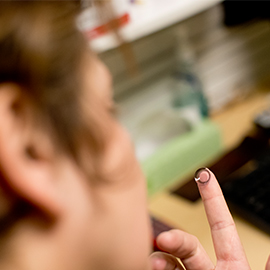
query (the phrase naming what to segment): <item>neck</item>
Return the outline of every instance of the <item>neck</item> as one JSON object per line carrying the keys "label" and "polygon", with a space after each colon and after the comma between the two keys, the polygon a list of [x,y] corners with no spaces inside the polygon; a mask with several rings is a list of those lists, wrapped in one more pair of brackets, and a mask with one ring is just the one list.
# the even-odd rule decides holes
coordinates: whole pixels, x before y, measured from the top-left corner
{"label": "neck", "polygon": [[61,268],[55,254],[60,252],[55,249],[59,249],[59,245],[54,244],[54,236],[56,231],[53,226],[47,227],[43,224],[39,224],[33,219],[28,219],[18,222],[14,227],[8,237],[4,241],[2,248],[4,252],[3,253],[0,259],[0,269],[7,270],[42,270],[48,269],[52,270],[56,269],[60,270],[65,268]]}

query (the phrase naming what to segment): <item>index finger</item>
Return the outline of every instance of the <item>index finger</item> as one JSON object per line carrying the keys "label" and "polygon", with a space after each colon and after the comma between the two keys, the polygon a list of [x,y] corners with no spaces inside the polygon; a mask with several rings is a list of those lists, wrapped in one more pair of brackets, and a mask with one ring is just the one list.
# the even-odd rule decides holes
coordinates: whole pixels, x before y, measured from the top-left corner
{"label": "index finger", "polygon": [[247,260],[240,240],[236,229],[235,224],[227,205],[220,187],[216,178],[214,174],[207,168],[203,168],[198,170],[195,174],[195,179],[197,183],[203,202],[207,217],[210,227],[214,246],[218,262],[219,261],[240,261]]}

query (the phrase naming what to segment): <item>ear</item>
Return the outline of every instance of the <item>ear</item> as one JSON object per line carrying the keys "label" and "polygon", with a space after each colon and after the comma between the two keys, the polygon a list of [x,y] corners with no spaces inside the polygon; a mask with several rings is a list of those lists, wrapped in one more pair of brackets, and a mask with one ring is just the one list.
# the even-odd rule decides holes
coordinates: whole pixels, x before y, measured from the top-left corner
{"label": "ear", "polygon": [[[54,218],[60,215],[61,203],[60,196],[57,196],[57,186],[55,182],[52,155],[48,154],[49,145],[48,144],[47,136],[41,136],[39,132],[34,132],[33,124],[30,118],[25,114],[24,110],[16,110],[15,104],[21,104],[24,106],[20,87],[13,84],[2,84],[0,87],[0,169],[6,183],[15,197],[21,198],[33,205],[40,210]],[[28,127],[32,127],[30,133]],[[35,153],[34,155],[30,153]]]}

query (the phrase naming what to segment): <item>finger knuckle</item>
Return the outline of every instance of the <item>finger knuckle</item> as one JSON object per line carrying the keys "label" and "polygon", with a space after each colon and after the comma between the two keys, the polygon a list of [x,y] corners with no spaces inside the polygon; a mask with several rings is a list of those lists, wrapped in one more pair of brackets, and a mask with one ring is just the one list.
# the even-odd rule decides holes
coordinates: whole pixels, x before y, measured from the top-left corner
{"label": "finger knuckle", "polygon": [[233,221],[227,222],[229,221],[220,220],[222,221],[218,221],[211,225],[211,229],[212,231],[216,231],[223,230],[229,228],[236,226],[235,225]]}

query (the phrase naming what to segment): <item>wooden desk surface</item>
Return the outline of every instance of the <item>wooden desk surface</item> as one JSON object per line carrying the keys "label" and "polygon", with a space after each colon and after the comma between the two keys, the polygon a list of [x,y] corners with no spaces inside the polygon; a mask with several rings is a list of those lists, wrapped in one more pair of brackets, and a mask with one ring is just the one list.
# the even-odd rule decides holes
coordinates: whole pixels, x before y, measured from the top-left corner
{"label": "wooden desk surface", "polygon": [[[211,239],[210,231],[204,211],[202,202],[200,201],[193,203],[174,195],[171,195],[167,189],[149,198],[149,208],[151,213],[165,222],[173,226],[184,230],[196,236],[200,241],[213,261],[215,263],[215,254]],[[252,127],[252,120],[254,115],[270,105],[269,93],[262,91],[253,94],[243,101],[229,108],[211,118],[220,126],[222,132],[225,148],[229,149],[238,144]],[[249,261],[250,265],[253,270],[263,270],[267,259],[270,254],[270,236],[262,232],[238,217],[234,217],[237,228]]]}

